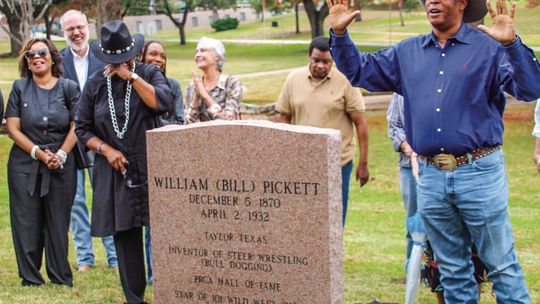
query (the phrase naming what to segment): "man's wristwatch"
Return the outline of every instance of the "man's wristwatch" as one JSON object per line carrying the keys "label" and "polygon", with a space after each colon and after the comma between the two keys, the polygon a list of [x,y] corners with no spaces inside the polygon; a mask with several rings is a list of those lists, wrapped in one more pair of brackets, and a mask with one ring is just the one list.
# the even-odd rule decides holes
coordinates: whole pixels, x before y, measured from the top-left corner
{"label": "man's wristwatch", "polygon": [[129,81],[132,83],[138,79],[139,79],[139,75],[137,73],[133,72],[132,73]]}

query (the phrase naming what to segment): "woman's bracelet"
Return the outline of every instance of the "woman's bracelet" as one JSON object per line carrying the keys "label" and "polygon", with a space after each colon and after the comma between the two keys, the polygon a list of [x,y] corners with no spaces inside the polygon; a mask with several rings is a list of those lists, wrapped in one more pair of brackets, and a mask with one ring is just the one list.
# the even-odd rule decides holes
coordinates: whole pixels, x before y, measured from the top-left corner
{"label": "woman's bracelet", "polygon": [[212,116],[214,119],[221,110],[222,109],[220,105],[216,103],[213,103],[208,110]]}
{"label": "woman's bracelet", "polygon": [[105,141],[104,143],[103,141],[99,143],[96,148],[96,152],[99,154],[102,154],[101,149],[104,144],[105,146]]}
{"label": "woman's bracelet", "polygon": [[38,158],[36,157],[36,153],[39,148],[39,146],[38,145],[34,145],[32,148],[30,155],[32,159],[37,160]]}
{"label": "woman's bracelet", "polygon": [[62,165],[66,162],[67,158],[67,156],[66,152],[60,149],[56,152],[56,155],[60,158],[61,164]]}

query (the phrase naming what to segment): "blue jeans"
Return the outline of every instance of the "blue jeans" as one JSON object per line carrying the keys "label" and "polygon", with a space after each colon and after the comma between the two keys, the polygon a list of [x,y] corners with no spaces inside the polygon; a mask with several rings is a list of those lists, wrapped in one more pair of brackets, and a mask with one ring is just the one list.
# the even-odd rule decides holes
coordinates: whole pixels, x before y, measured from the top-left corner
{"label": "blue jeans", "polygon": [[418,207],[426,227],[439,269],[446,303],[478,303],[477,284],[473,276],[473,267],[470,256],[472,242],[477,246],[479,256],[489,270],[488,277],[493,284],[493,290],[496,295],[497,303],[531,303],[524,280],[524,276],[514,248],[514,239],[508,213],[508,185],[504,165],[503,152],[499,150],[491,154],[461,166],[451,172],[441,171],[423,161],[419,162]]}
{"label": "blue jeans", "polygon": [[[87,265],[94,266],[94,257],[88,210],[86,203],[85,184],[85,179],[84,170],[77,170],[77,190],[71,213],[70,227],[77,255],[77,267]],[[117,267],[118,264],[114,242],[112,235],[110,236],[101,238],[106,251],[107,259],[109,267]],[[91,166],[88,170],[90,179],[92,180],[92,169]]]}
{"label": "blue jeans", "polygon": [[145,243],[146,264],[147,276],[147,280],[148,284],[152,284],[153,283],[152,260],[152,256],[151,258],[152,253],[151,246],[151,241],[150,226],[145,226],[144,245]]}
{"label": "blue jeans", "polygon": [[[406,212],[406,219],[414,215],[417,211],[417,198],[416,181],[413,175],[411,167],[400,167],[400,187],[402,195],[404,205]],[[413,242],[411,237],[408,231],[406,236],[407,240],[406,260],[405,267],[407,268],[408,263],[412,249]]]}
{"label": "blue jeans", "polygon": [[350,177],[352,172],[353,166],[353,161],[350,161],[350,162],[343,166],[342,169],[342,189],[343,219],[343,226],[345,226],[347,209],[348,207],[348,199],[350,184]]}

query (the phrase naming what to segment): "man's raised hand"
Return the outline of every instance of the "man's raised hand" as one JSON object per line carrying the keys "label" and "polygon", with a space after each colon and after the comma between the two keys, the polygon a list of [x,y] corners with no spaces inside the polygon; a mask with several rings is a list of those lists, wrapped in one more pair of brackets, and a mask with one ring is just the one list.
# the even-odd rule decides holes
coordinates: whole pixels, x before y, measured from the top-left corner
{"label": "man's raised hand", "polygon": [[354,18],[360,14],[359,10],[349,13],[349,0],[326,0],[327,5],[329,9],[329,22],[333,31],[337,35],[343,35],[345,32],[347,27],[354,19]]}
{"label": "man's raised hand", "polygon": [[477,27],[495,40],[505,45],[512,43],[516,38],[515,28],[513,20],[516,7],[516,2],[513,0],[509,13],[507,7],[507,0],[496,0],[496,10],[493,9],[491,5],[491,1],[487,0],[486,4],[489,13],[492,19],[492,24],[491,29],[484,25],[480,25]]}

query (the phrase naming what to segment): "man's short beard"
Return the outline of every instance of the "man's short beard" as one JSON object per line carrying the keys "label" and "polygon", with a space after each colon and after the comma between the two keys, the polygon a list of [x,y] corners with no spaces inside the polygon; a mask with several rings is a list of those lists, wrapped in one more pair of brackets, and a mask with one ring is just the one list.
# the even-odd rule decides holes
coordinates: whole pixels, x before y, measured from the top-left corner
{"label": "man's short beard", "polygon": [[64,36],[69,47],[75,52],[77,52],[85,50],[88,46],[89,38],[88,34],[87,34],[84,39],[84,43],[81,45],[80,46],[76,45],[65,35]]}

